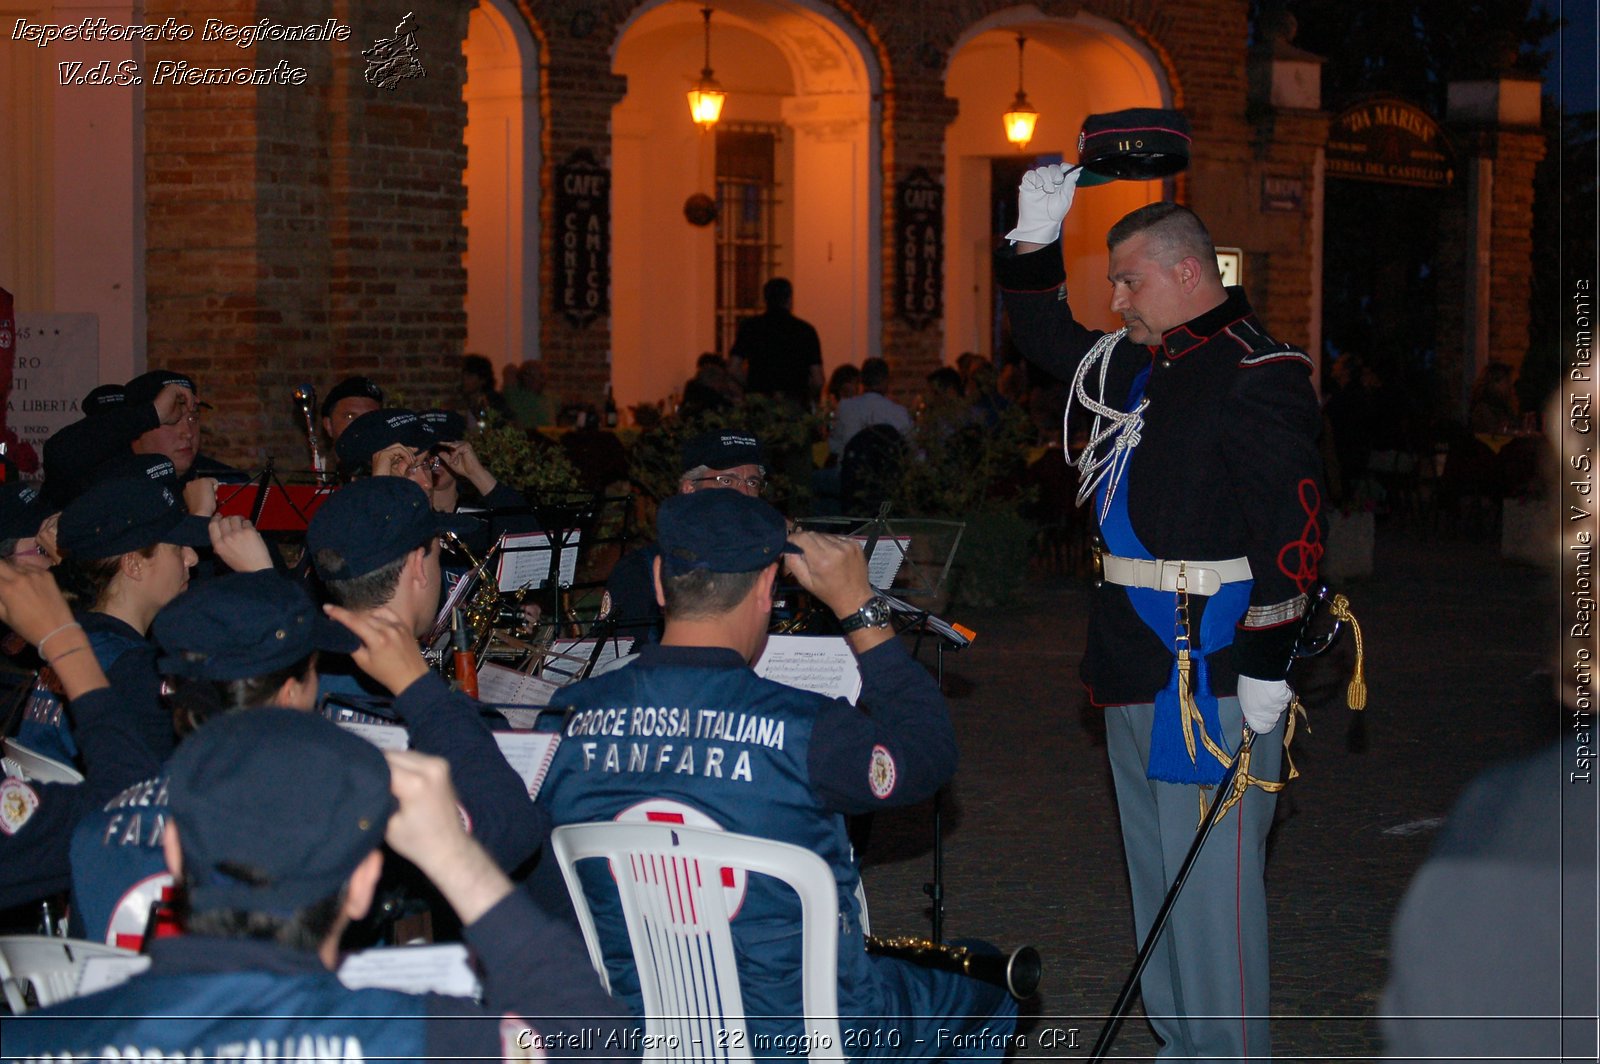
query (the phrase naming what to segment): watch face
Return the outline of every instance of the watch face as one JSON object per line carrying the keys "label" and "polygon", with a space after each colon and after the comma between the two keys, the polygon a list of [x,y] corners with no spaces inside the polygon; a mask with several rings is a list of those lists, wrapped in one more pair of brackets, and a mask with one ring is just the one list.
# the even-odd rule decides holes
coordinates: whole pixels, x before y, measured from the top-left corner
{"label": "watch face", "polygon": [[860,609],[860,613],[864,624],[871,627],[881,627],[888,624],[891,612],[889,602],[881,597],[874,597]]}

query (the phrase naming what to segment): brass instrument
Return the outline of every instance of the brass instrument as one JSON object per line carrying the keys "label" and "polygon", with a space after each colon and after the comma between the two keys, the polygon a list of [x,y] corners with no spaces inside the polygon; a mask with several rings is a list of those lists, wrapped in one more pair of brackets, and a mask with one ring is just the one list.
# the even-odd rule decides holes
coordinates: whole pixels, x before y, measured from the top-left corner
{"label": "brass instrument", "polygon": [[1005,989],[1018,1001],[1034,995],[1042,975],[1042,962],[1038,952],[1033,946],[1023,946],[1009,954],[976,953],[966,947],[939,943],[916,937],[883,938],[869,934],[866,938],[867,952],[907,960],[927,967],[959,973]]}
{"label": "brass instrument", "polygon": [[295,387],[292,396],[293,404],[298,417],[298,423],[305,433],[312,468],[320,481],[329,480],[329,465],[322,451],[315,419],[316,415],[317,395],[314,386],[309,383],[303,383]]}
{"label": "brass instrument", "polygon": [[489,565],[492,555],[481,560],[477,559],[459,536],[447,531],[442,537],[466,558],[472,570],[463,579],[476,575],[477,581],[469,601],[460,607],[463,618],[474,637],[473,650],[480,659],[488,648],[491,639],[498,630],[523,640],[533,639],[533,634],[522,612],[522,605],[526,594],[525,590],[503,593],[499,590],[496,574]]}

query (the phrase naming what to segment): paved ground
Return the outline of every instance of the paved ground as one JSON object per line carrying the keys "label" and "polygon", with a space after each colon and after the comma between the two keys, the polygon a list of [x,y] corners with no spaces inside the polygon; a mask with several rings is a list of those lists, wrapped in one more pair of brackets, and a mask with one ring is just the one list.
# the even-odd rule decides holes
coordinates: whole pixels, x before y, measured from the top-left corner
{"label": "paved ground", "polygon": [[[1555,737],[1559,725],[1545,672],[1555,651],[1556,592],[1549,575],[1501,560],[1488,544],[1424,541],[1401,527],[1380,527],[1375,576],[1346,587],[1366,632],[1370,702],[1362,721],[1342,710],[1312,721],[1314,734],[1297,739],[1293,755],[1303,775],[1280,800],[1269,865],[1275,1055],[1286,1059],[1363,1060],[1381,1052],[1373,1017],[1385,976],[1388,928],[1405,886],[1426,854],[1438,824],[1467,780],[1488,764],[1526,752]],[[980,636],[970,649],[945,658],[964,762],[946,802],[946,936],[981,936],[1006,946],[1034,943],[1045,956],[1046,976],[1029,1030],[1028,1055],[1085,1056],[1133,960],[1132,921],[1111,786],[1096,712],[1083,706],[1076,673],[1084,636],[1086,597],[1082,579],[1039,576],[1012,611],[951,611]],[[927,933],[927,900],[920,890],[931,874],[931,810],[924,807],[878,818],[868,850],[867,882],[874,928],[879,934]],[[1156,1044],[1141,1016],[1127,1021],[1113,1053],[1122,1058],[1149,1057]],[[1077,1026],[1080,1049],[1039,1049],[1039,1034]]]}

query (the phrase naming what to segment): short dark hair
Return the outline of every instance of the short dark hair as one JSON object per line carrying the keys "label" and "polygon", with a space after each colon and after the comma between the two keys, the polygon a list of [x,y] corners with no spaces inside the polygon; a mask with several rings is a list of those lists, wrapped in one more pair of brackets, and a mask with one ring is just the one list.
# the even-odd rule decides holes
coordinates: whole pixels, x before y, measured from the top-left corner
{"label": "short dark hair", "polygon": [[963,383],[960,373],[952,367],[943,366],[926,375],[926,382],[937,391],[946,392],[954,396],[961,396],[963,389]]}
{"label": "short dark hair", "polygon": [[469,354],[462,357],[461,372],[475,375],[487,381],[492,385],[495,379],[495,375],[492,365],[488,359],[481,355]]}
{"label": "short dark hair", "polygon": [[836,399],[844,398],[844,392],[859,385],[861,378],[861,370],[852,364],[846,363],[837,367],[830,376],[827,387],[829,394]]}
{"label": "short dark hair", "polygon": [[769,308],[788,306],[792,302],[793,292],[793,285],[788,279],[781,277],[775,277],[770,279],[764,284],[762,292],[764,304]]}
{"label": "short dark hair", "polygon": [[[330,579],[325,581],[328,591],[336,603],[350,610],[369,610],[388,604],[394,597],[399,584],[400,574],[408,557],[417,548],[413,547],[395,559],[363,574],[345,579]],[[343,555],[329,547],[316,552],[316,567],[323,571],[337,571],[345,566]]]}
{"label": "short dark hair", "polygon": [[670,619],[705,619],[730,612],[739,604],[756,584],[766,569],[737,573],[720,573],[697,568],[677,575],[662,574],[663,612]]}
{"label": "short dark hair", "polygon": [[[184,877],[185,890],[180,897],[180,908],[184,910],[183,923],[187,934],[227,939],[268,941],[297,952],[316,953],[337,924],[347,895],[347,888],[343,887],[335,894],[300,908],[291,916],[231,909],[187,910],[187,898],[195,881],[186,871]],[[250,869],[231,866],[222,870],[248,881],[251,873]]]}
{"label": "short dark hair", "polygon": [[868,390],[876,390],[888,382],[890,374],[890,369],[887,361],[879,357],[873,357],[865,360],[861,368],[861,378],[863,387]]}
{"label": "short dark hair", "polygon": [[[297,662],[256,676],[226,681],[178,675],[166,677],[172,688],[171,699],[175,729],[180,736],[190,734],[208,721],[223,714],[267,705],[284,683],[291,679],[306,680],[317,660],[318,652],[314,651]],[[203,660],[206,655],[185,651],[182,656],[189,660]]]}
{"label": "short dark hair", "polygon": [[[94,610],[100,603],[120,569],[122,555],[98,559],[84,559],[68,554],[53,568],[54,575],[66,600],[80,610]],[[161,544],[157,543],[137,550],[144,558],[152,558]]]}
{"label": "short dark hair", "polygon": [[1163,201],[1144,206],[1128,214],[1111,227],[1107,235],[1107,249],[1113,249],[1132,237],[1149,233],[1159,246],[1158,260],[1169,266],[1192,255],[1216,270],[1216,253],[1213,241],[1205,225],[1193,211],[1179,204]]}

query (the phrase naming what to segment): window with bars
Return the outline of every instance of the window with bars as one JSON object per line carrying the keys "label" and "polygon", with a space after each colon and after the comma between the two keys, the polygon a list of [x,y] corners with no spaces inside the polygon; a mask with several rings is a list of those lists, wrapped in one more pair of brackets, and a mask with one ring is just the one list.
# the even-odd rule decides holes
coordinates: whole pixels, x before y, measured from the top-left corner
{"label": "window with bars", "polygon": [[718,211],[715,238],[717,352],[724,355],[731,349],[740,321],[763,311],[761,292],[764,283],[775,274],[778,255],[776,213],[778,205],[776,167],[781,125],[738,124],[716,130],[716,175]]}

